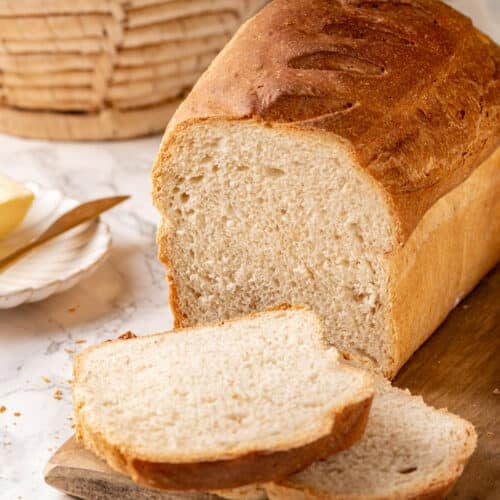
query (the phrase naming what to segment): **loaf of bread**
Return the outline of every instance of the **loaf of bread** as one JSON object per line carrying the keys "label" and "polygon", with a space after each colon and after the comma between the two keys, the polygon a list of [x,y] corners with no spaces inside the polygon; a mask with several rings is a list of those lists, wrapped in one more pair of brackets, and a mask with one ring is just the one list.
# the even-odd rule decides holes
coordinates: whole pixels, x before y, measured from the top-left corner
{"label": "loaf of bread", "polygon": [[361,438],[365,427],[374,390],[372,377],[361,370],[344,365],[336,350],[325,345],[322,325],[315,314],[306,308],[283,308],[222,324],[109,342],[87,349],[75,361],[73,392],[77,436],[87,448],[106,460],[110,466],[146,486],[174,490],[204,490],[233,488],[249,484],[283,478],[348,447]]}
{"label": "loaf of bread", "polygon": [[275,0],[244,26],[211,65],[175,115],[166,132],[153,172],[154,201],[163,218],[158,232],[159,253],[168,270],[172,307],[177,327],[227,318],[284,302],[309,304],[326,322],[328,340],[341,349],[370,360],[390,378],[499,259],[500,251],[500,48],[472,26],[471,21],[437,0]]}

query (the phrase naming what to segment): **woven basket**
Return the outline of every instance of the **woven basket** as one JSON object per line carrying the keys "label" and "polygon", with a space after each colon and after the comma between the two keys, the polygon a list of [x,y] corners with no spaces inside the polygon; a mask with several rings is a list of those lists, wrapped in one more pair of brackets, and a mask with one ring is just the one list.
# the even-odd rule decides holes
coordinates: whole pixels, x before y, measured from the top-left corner
{"label": "woven basket", "polygon": [[0,131],[27,137],[63,140],[91,140],[129,138],[162,131],[183,96],[243,21],[264,4],[266,0],[72,0],[0,0]]}

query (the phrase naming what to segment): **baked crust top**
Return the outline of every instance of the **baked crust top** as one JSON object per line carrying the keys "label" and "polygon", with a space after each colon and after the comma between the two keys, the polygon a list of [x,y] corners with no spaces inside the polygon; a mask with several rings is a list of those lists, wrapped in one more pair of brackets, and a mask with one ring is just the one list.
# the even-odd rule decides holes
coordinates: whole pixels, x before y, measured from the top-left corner
{"label": "baked crust top", "polygon": [[500,144],[500,48],[472,26],[470,20],[437,0],[275,0],[243,26],[202,77],[176,115],[169,130],[181,122],[211,118],[250,119],[262,121],[271,125],[313,131],[345,142],[361,167],[380,184],[393,212],[398,229],[398,240],[403,244],[427,210],[441,197],[466,179],[470,174]]}

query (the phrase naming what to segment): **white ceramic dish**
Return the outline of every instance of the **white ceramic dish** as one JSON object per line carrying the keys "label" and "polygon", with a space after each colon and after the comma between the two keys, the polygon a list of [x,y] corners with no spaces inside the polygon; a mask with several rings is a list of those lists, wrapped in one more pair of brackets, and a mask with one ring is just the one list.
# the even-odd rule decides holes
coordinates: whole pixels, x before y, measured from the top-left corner
{"label": "white ceramic dish", "polygon": [[[24,303],[40,301],[52,295],[69,289],[96,270],[109,254],[111,243],[110,231],[107,225],[99,219],[79,226],[32,250],[0,272],[0,309],[12,308]],[[55,218],[77,205],[77,201],[65,197],[57,190],[43,188],[35,184],[29,183],[25,185],[35,194],[35,199],[25,219],[15,231],[0,241],[0,258],[23,245],[46,229]]]}

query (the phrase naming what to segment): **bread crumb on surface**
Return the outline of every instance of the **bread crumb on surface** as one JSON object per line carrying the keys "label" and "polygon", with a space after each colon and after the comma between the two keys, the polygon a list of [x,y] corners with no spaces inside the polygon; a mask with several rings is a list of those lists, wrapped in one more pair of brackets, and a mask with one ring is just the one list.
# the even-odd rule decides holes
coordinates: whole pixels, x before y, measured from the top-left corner
{"label": "bread crumb on surface", "polygon": [[493,394],[498,395],[500,395],[500,390],[499,388],[495,388],[493,391]]}
{"label": "bread crumb on surface", "polygon": [[53,396],[55,398],[53,399],[60,400],[62,399],[62,391],[60,389],[56,389]]}
{"label": "bread crumb on surface", "polygon": [[17,417],[21,416],[21,413],[19,412],[14,412],[13,415]]}
{"label": "bread crumb on surface", "polygon": [[83,339],[77,339],[76,341],[75,339],[75,344],[82,344],[87,342],[87,340]]}
{"label": "bread crumb on surface", "polygon": [[127,331],[119,336],[118,339],[123,340],[125,340],[134,338],[138,337],[131,331]]}
{"label": "bread crumb on surface", "polygon": [[3,405],[1,406],[0,407],[0,413],[4,413],[5,412],[7,408]]}
{"label": "bread crumb on surface", "polygon": [[79,309],[79,305],[76,306],[68,308],[68,312],[70,313],[74,313],[75,312]]}
{"label": "bread crumb on surface", "polygon": [[495,436],[494,432],[488,431],[487,430],[486,435],[490,438],[491,438]]}
{"label": "bread crumb on surface", "polygon": [[41,379],[45,384],[50,384],[51,382],[51,381],[48,377],[42,376]]}
{"label": "bread crumb on surface", "polygon": [[73,349],[65,348],[64,351],[69,354],[71,354],[75,352]]}

